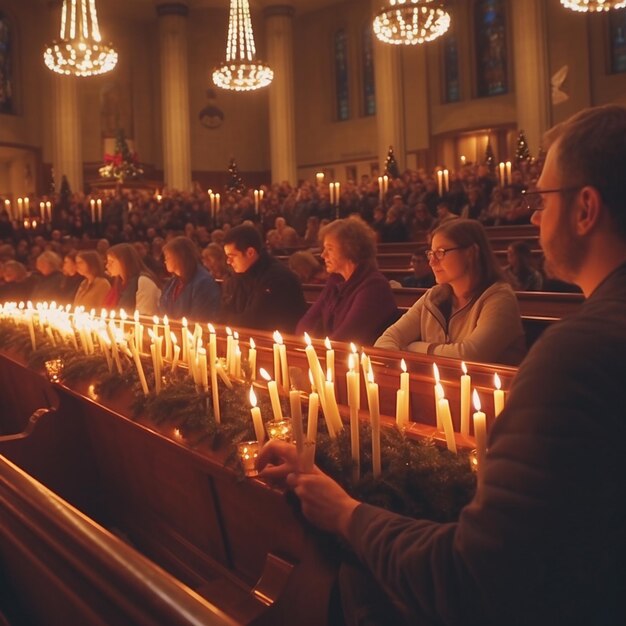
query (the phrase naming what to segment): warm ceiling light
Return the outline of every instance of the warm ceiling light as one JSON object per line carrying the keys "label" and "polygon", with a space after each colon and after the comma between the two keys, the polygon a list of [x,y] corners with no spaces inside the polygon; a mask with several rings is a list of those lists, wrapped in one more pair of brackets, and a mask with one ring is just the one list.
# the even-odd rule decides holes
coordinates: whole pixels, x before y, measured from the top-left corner
{"label": "warm ceiling light", "polygon": [[88,76],[106,73],[115,67],[119,56],[110,44],[102,44],[95,4],[95,0],[75,0],[64,0],[62,9],[60,35],[60,40],[50,43],[44,52],[44,60],[48,68],[60,74],[80,76]]}
{"label": "warm ceiling light", "polygon": [[579,12],[597,12],[608,11],[614,9],[621,9],[626,7],[626,0],[561,0],[561,4],[568,9]]}
{"label": "warm ceiling light", "polygon": [[414,45],[431,41],[442,35],[448,30],[450,23],[450,16],[438,0],[390,0],[389,6],[379,11],[376,16],[373,23],[374,31],[378,39],[386,43],[401,45]]}
{"label": "warm ceiling light", "polygon": [[273,81],[273,71],[264,63],[256,60],[256,50],[248,0],[231,0],[230,7],[228,39],[226,50],[226,62],[213,71],[213,80],[216,86],[225,89],[239,91],[249,91],[268,86]]}

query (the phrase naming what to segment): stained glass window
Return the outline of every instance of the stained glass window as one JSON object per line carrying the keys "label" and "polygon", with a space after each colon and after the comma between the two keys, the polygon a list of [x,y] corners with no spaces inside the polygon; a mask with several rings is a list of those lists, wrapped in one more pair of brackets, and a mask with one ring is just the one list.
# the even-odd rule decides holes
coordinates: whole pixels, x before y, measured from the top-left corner
{"label": "stained glass window", "polygon": [[611,11],[609,14],[610,40],[610,51],[611,73],[617,73],[626,72],[626,8],[625,10]]}
{"label": "stained glass window", "polygon": [[456,36],[454,32],[451,32],[445,37],[443,45],[444,65],[445,102],[449,103],[460,101],[460,86],[459,77],[458,54],[458,48]]}
{"label": "stained glass window", "polygon": [[336,91],[336,109],[337,119],[341,121],[349,120],[349,97],[348,55],[348,38],[345,30],[340,30],[335,34],[334,45],[335,69]]}
{"label": "stained glass window", "polygon": [[12,67],[11,26],[6,15],[0,12],[0,113],[14,113],[13,85],[12,78]]}
{"label": "stained glass window", "polygon": [[477,0],[474,5],[477,81],[477,96],[482,97],[504,94],[508,92],[507,49],[507,40],[505,6],[505,0]]}
{"label": "stained glass window", "polygon": [[362,45],[363,98],[363,110],[365,116],[372,116],[376,114],[376,100],[375,85],[374,62],[373,31],[370,23],[363,30]]}

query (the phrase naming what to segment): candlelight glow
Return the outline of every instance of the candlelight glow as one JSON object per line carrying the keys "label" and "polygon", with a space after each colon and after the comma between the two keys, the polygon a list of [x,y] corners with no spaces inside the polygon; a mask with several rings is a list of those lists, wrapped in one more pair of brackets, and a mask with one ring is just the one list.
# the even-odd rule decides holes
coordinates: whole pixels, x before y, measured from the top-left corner
{"label": "candlelight glow", "polygon": [[436,382],[438,383],[435,386],[435,391],[437,396],[437,400],[445,399],[445,395],[444,390],[440,382]]}
{"label": "candlelight glow", "polygon": [[438,368],[436,364],[434,362],[433,365],[433,371],[435,382],[438,383],[440,382],[440,377]]}
{"label": "candlelight glow", "polygon": [[407,371],[407,367],[406,363],[404,359],[402,359],[401,362],[401,368],[404,373],[408,372]]}
{"label": "candlelight glow", "polygon": [[251,349],[255,349],[256,347],[256,345],[253,338],[250,338],[250,340],[249,344]]}
{"label": "candlelight glow", "polygon": [[122,321],[126,321],[127,319],[127,315],[124,309],[120,309],[120,318]]}
{"label": "candlelight glow", "polygon": [[167,316],[168,315],[164,315],[163,320],[164,325],[168,325],[169,324],[169,320]]}
{"label": "candlelight glow", "polygon": [[476,411],[481,411],[481,404],[479,396],[476,389],[474,389],[472,395],[473,403],[475,410]]}
{"label": "candlelight glow", "polygon": [[307,346],[311,346],[312,344],[310,336],[305,331],[304,335],[304,339]]}
{"label": "candlelight glow", "polygon": [[355,367],[355,358],[353,354],[350,354],[348,358],[348,366],[350,371],[354,371]]}
{"label": "candlelight glow", "polygon": [[332,348],[331,343],[328,337],[326,337],[324,344],[327,350],[331,350]]}
{"label": "candlelight glow", "polygon": [[464,375],[467,375],[468,372],[467,367],[464,361],[463,360],[461,364],[461,368],[462,370]]}
{"label": "candlelight glow", "polygon": [[252,386],[250,387],[249,396],[249,400],[252,407],[256,407],[257,405],[257,399],[256,395]]}
{"label": "candlelight glow", "polygon": [[228,326],[227,328],[226,326],[225,331],[228,336],[232,336],[232,331]]}
{"label": "candlelight glow", "polygon": [[139,311],[137,310],[135,310],[133,317],[135,322],[138,322],[139,320]]}
{"label": "candlelight glow", "polygon": [[355,354],[357,353],[357,348],[355,344],[354,343],[350,343],[350,348],[352,353]]}
{"label": "candlelight glow", "polygon": [[270,375],[269,374],[264,368],[260,368],[259,371],[260,376],[268,382],[272,380]]}
{"label": "candlelight glow", "polygon": [[182,320],[182,326],[185,328],[187,328],[188,324],[187,318],[185,317],[183,317]]}
{"label": "candlelight glow", "polygon": [[497,390],[500,390],[501,388],[501,382],[499,377],[497,373],[495,373],[494,376],[494,385]]}
{"label": "candlelight glow", "polygon": [[215,334],[215,332],[216,332],[214,327],[210,322],[209,324],[208,322],[207,327],[210,333]]}
{"label": "candlelight glow", "polygon": [[279,331],[274,331],[273,336],[274,340],[277,344],[281,345],[283,344],[283,340],[281,334],[280,335]]}
{"label": "candlelight glow", "polygon": [[160,324],[159,323],[159,317],[155,315],[153,317],[153,323],[156,325]]}

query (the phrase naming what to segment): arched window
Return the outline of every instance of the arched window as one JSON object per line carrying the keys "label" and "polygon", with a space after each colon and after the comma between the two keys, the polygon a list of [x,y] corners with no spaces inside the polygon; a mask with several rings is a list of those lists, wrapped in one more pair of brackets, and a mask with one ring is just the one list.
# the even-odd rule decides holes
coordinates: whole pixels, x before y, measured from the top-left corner
{"label": "arched window", "polygon": [[478,97],[485,97],[508,93],[507,48],[507,40],[505,6],[505,0],[477,0],[474,7],[475,42],[476,46],[477,92]]}
{"label": "arched window", "polygon": [[444,84],[445,92],[444,96],[446,104],[460,101],[460,87],[458,57],[458,44],[455,32],[451,32],[445,36],[443,44],[444,68]]}
{"label": "arched window", "polygon": [[15,113],[14,107],[12,67],[13,63],[12,40],[12,32],[11,25],[8,18],[4,13],[0,12],[0,113],[9,114]]}
{"label": "arched window", "polygon": [[364,28],[362,39],[362,66],[363,104],[363,111],[365,116],[372,116],[376,114],[376,97],[375,88],[374,57],[373,34],[371,23]]}
{"label": "arched window", "polygon": [[345,121],[349,119],[350,112],[349,93],[348,52],[348,38],[345,30],[341,30],[335,33],[334,44],[335,74],[336,88],[336,112],[338,121]]}
{"label": "arched window", "polygon": [[619,73],[626,72],[626,8],[625,10],[613,11],[609,12],[610,46],[611,73]]}

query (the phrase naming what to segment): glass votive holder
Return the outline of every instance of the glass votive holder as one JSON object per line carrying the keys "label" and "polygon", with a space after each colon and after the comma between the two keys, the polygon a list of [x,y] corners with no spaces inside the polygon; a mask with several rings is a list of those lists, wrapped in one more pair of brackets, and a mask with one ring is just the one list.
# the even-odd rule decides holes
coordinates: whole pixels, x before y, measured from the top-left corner
{"label": "glass votive holder", "polygon": [[298,456],[298,465],[300,473],[309,473],[313,471],[315,460],[315,451],[316,443],[314,440],[306,439],[303,442],[302,450]]}
{"label": "glass votive holder", "polygon": [[56,383],[60,381],[64,366],[64,362],[61,358],[50,360],[45,362],[45,368],[47,376],[50,382]]}
{"label": "glass votive holder", "polygon": [[256,468],[256,461],[260,449],[260,445],[258,441],[247,441],[238,443],[237,446],[239,457],[241,462],[246,476],[251,477],[257,476],[258,472]]}
{"label": "glass votive holder", "polygon": [[276,439],[291,442],[292,440],[291,420],[274,420],[266,423],[266,428],[270,439]]}

